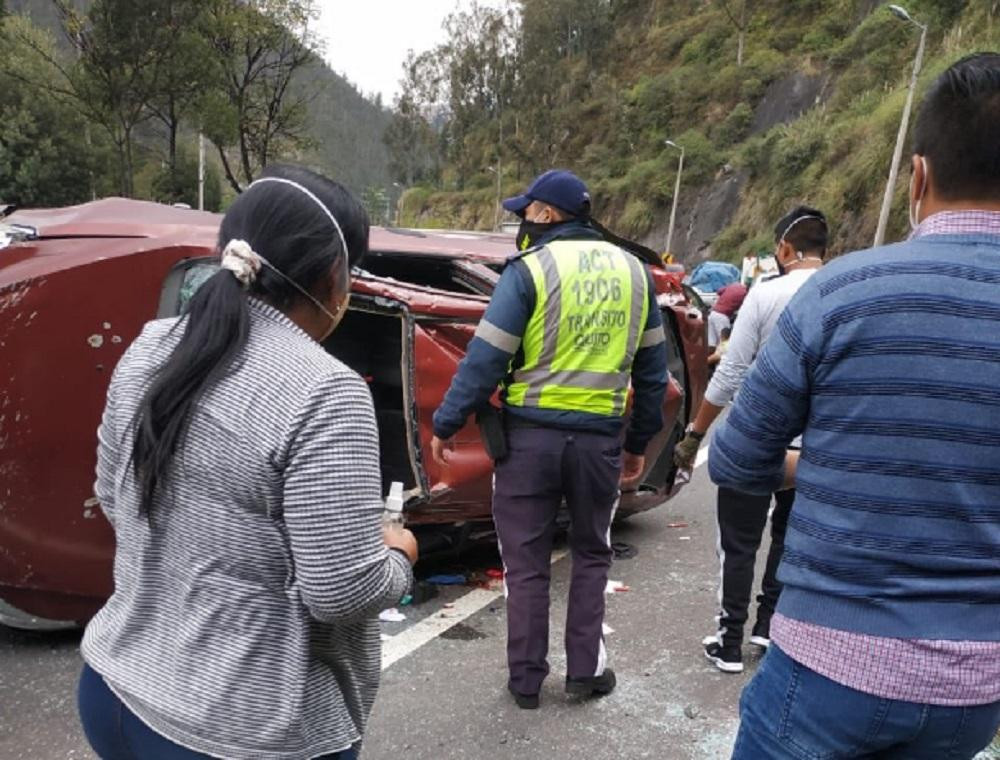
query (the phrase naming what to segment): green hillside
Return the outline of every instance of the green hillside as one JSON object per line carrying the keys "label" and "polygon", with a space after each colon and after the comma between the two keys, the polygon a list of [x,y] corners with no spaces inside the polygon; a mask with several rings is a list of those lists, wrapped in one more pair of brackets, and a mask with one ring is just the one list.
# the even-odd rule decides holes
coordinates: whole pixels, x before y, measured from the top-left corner
{"label": "green hillside", "polygon": [[[445,83],[436,93],[450,114],[435,150],[442,152],[442,169],[404,196],[404,221],[415,224],[484,228],[493,224],[496,194],[495,176],[482,168],[501,160],[504,194],[513,193],[537,172],[554,165],[572,168],[588,181],[595,195],[595,214],[619,230],[663,250],[679,153],[663,144],[670,138],[687,149],[673,251],[689,263],[709,256],[734,260],[747,252],[771,248],[770,226],[793,203],[806,202],[824,209],[831,218],[838,253],[871,244],[919,36],[919,29],[897,18],[878,0],[747,0],[743,17],[741,0],[521,0],[507,25],[513,44],[506,68],[495,62],[494,99],[480,95],[478,121],[455,94],[471,91],[465,67],[471,51],[454,42],[427,55]],[[930,29],[920,88],[960,56],[977,50],[1000,49],[1000,3],[995,0],[906,0],[905,7]],[[901,238],[907,230],[905,194],[909,173],[903,165],[889,228],[889,239]],[[477,50],[489,49],[483,40],[501,34],[491,25],[469,15],[462,20]],[[739,25],[745,27],[745,49],[738,63]]]}

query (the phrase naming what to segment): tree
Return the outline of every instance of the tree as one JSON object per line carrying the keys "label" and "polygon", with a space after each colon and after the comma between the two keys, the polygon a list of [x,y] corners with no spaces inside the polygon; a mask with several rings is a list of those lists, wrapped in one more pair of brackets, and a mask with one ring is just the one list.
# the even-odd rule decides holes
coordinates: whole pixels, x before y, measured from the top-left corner
{"label": "tree", "polygon": [[513,11],[486,7],[474,3],[468,11],[452,13],[445,21],[448,42],[439,48],[443,90],[448,117],[445,135],[448,154],[457,172],[457,184],[461,189],[470,177],[481,173],[484,167],[499,160],[502,153],[503,121],[510,108],[516,75],[516,18]]}
{"label": "tree", "polygon": [[132,0],[96,0],[84,16],[67,0],[52,0],[58,10],[66,37],[79,57],[73,66],[64,66],[54,57],[46,58],[60,74],[61,82],[53,87],[64,95],[74,98],[88,116],[106,128],[118,153],[120,193],[128,198],[134,194],[134,166],[133,141],[135,128],[149,117],[147,106],[158,85],[163,65],[163,43],[170,44],[164,35],[158,33],[162,20],[162,9],[155,6],[151,9]]}
{"label": "tree", "polygon": [[293,80],[314,60],[318,42],[308,27],[316,14],[311,0],[207,0],[205,4],[209,38],[219,69],[219,75],[214,88],[203,99],[200,109],[206,133],[216,146],[228,183],[238,192],[253,180],[262,168],[277,155],[289,153],[308,145],[307,114],[309,94],[292,90]]}
{"label": "tree", "polygon": [[608,47],[613,35],[612,4],[606,0],[520,0],[519,7],[484,7],[475,3],[467,10],[454,13],[445,20],[448,42],[407,62],[401,95],[395,105],[395,119],[386,137],[397,176],[408,181],[417,175],[416,165],[427,156],[426,126],[440,119],[440,140],[448,174],[442,178],[463,189],[469,182],[480,185],[493,180],[484,173],[487,166],[503,179],[505,162],[516,161],[518,178],[524,164],[533,172],[558,160],[564,144],[580,125],[574,120],[580,103],[589,97],[595,85],[593,72],[606,66]]}
{"label": "tree", "polygon": [[88,123],[75,107],[61,97],[29,83],[44,80],[51,71],[35,51],[41,50],[48,58],[56,55],[52,38],[21,17],[8,16],[0,20],[0,46],[3,59],[0,69],[0,92],[4,93],[0,109],[0,200],[28,206],[60,206],[82,202],[93,198],[97,184],[103,184],[100,168],[106,162],[107,152],[101,141],[90,139]]}
{"label": "tree", "polygon": [[206,35],[206,22],[203,5],[199,0],[147,0],[146,8],[155,12],[160,22],[154,32],[156,38],[150,48],[159,52],[158,77],[150,91],[147,106],[152,117],[162,125],[166,133],[168,170],[166,179],[160,177],[166,200],[179,200],[185,191],[187,178],[182,178],[178,160],[178,140],[182,122],[188,118],[197,119],[197,107],[205,90],[218,78],[218,68]]}
{"label": "tree", "polygon": [[738,8],[731,8],[729,0],[719,0],[726,14],[731,22],[737,30],[738,34],[737,65],[741,67],[743,63],[745,44],[745,37],[747,29],[747,20],[748,0],[735,0]]}
{"label": "tree", "polygon": [[[10,28],[8,36],[12,44],[21,46],[26,65],[12,70],[11,74],[24,84],[74,103],[88,119],[101,125],[108,133],[117,149],[119,194],[131,195],[132,168],[131,163],[131,135],[142,110],[141,102],[136,108],[131,80],[137,72],[128,70],[128,64],[102,45],[112,42],[114,35],[107,34],[107,27],[98,32],[88,18],[81,16],[67,1],[52,0],[62,25],[66,39],[76,54],[76,60],[65,60],[46,39],[35,34],[31,24],[16,25]],[[110,20],[115,16],[108,0],[97,0],[92,11],[95,17]]]}
{"label": "tree", "polygon": [[426,52],[416,56],[411,50],[404,68],[405,73],[401,85],[401,92],[395,100],[392,119],[383,136],[383,140],[389,151],[390,171],[395,179],[407,187],[420,182],[438,182],[441,160],[440,134],[431,123],[435,109],[439,109],[441,75],[438,69],[435,53]]}

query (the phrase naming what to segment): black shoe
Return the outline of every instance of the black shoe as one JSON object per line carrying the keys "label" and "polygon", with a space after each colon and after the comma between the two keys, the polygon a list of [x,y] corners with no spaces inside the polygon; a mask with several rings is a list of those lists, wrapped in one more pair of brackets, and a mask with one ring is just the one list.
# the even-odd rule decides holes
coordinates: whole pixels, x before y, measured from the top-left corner
{"label": "black shoe", "polygon": [[575,678],[567,677],[565,688],[566,693],[579,696],[604,696],[610,694],[616,686],[616,678],[613,670],[606,668],[600,676]]}
{"label": "black shoe", "polygon": [[736,646],[723,646],[719,642],[715,641],[704,645],[704,651],[706,658],[710,660],[720,671],[728,673],[740,673],[744,670],[741,649]]}
{"label": "black shoe", "polygon": [[769,624],[762,624],[759,622],[754,626],[750,639],[750,643],[761,648],[766,650],[770,645],[769,628]]}
{"label": "black shoe", "polygon": [[513,696],[518,707],[522,709],[538,709],[540,703],[539,694],[528,695],[517,692],[509,682],[508,684],[508,690]]}

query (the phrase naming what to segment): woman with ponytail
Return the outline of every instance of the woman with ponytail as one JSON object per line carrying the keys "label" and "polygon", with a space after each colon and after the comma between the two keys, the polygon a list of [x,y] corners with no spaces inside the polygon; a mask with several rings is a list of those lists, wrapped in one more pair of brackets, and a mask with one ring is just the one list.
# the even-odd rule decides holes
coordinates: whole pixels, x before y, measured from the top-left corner
{"label": "woman with ponytail", "polygon": [[81,647],[86,664],[78,687],[81,718],[90,743],[101,758],[270,758],[288,760],[354,757],[375,697],[380,671],[378,611],[397,603],[411,584],[417,544],[408,530],[382,527],[378,435],[371,398],[364,380],[321,348],[347,308],[350,271],[367,249],[368,221],[362,206],[341,185],[299,167],[271,167],[236,200],[220,224],[221,268],[196,293],[185,316],[149,323],[121,360],[112,379],[99,434],[96,494],[117,538],[113,595],[88,626]]}

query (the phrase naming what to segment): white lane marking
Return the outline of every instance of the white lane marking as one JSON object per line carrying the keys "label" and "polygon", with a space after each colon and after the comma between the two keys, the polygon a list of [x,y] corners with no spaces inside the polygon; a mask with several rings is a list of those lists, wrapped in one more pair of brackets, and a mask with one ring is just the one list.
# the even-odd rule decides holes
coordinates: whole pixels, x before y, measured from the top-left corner
{"label": "white lane marking", "polygon": [[[502,590],[473,589],[455,601],[451,607],[440,611],[420,621],[398,634],[383,642],[382,661],[381,669],[385,670],[451,628],[502,596]],[[552,552],[552,565],[567,556],[569,550],[562,549]]]}
{"label": "white lane marking", "polygon": [[709,453],[710,445],[707,445],[699,449],[695,462],[694,467],[696,468],[701,466],[707,462]]}

